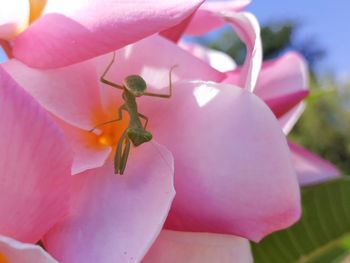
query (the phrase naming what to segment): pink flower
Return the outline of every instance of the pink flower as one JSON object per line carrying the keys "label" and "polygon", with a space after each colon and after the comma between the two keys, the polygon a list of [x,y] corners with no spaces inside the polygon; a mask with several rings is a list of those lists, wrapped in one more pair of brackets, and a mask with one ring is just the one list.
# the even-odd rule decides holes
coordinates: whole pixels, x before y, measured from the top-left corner
{"label": "pink flower", "polygon": [[[159,37],[152,37],[117,52],[118,63],[114,64],[111,70],[114,74],[106,77],[119,84],[125,76],[132,74],[141,74],[154,89],[166,86],[169,68],[174,64],[180,65],[174,72],[174,82],[181,79],[174,87],[174,96],[168,100],[161,100],[157,98],[140,98],[140,111],[150,118],[149,126],[156,140],[167,146],[175,156],[175,185],[177,193],[166,226],[177,230],[206,231],[236,234],[256,239],[269,232],[293,221],[298,217],[298,190],[290,161],[286,142],[277,122],[266,106],[253,94],[242,89],[231,86],[202,82],[183,82],[187,79],[220,79],[222,75],[173,44]],[[109,155],[110,147],[101,145],[101,152],[95,150],[93,159],[88,153],[94,147],[89,143],[98,141],[90,137],[97,136],[88,132],[95,125],[114,118],[120,104],[120,91],[105,86],[99,91],[98,80],[110,59],[110,55],[92,61],[48,72],[28,68],[15,61],[9,63],[4,67],[48,110],[65,121],[63,127],[70,138],[76,144],[73,171],[81,171],[87,167],[100,166],[95,160],[105,160]],[[158,47],[157,57],[143,51]],[[262,200],[266,205],[263,214],[256,199]],[[212,224],[212,213],[214,213],[221,224]],[[99,72],[95,73],[93,64],[97,64]],[[247,198],[244,204],[236,197]],[[272,226],[269,222],[275,217],[276,222]],[[141,151],[145,147],[141,146],[134,151]],[[255,198],[248,192],[255,191]],[[128,166],[134,166],[131,159]],[[202,201],[208,205],[201,206]],[[267,204],[272,203],[270,210]],[[189,66],[194,70],[188,71]],[[210,128],[208,121],[213,124]],[[270,197],[266,199],[267,192]],[[275,175],[271,176],[273,170]]]}
{"label": "pink flower", "polygon": [[[174,13],[169,17],[168,5],[162,3],[154,12],[147,3],[135,11],[126,1],[121,8],[105,8],[107,1],[102,4],[103,12],[87,6],[77,13],[74,8],[65,10],[49,4],[45,8],[49,15],[42,16],[13,41],[14,56],[32,66],[43,68],[65,67],[49,70],[33,69],[14,59],[1,66],[46,109],[68,138],[74,153],[72,171],[75,176],[70,179],[71,191],[68,214],[46,233],[43,240],[48,251],[61,262],[137,262],[142,259],[165,224],[166,228],[177,231],[163,232],[147,257],[158,257],[157,245],[169,248],[160,258],[177,246],[183,249],[180,258],[188,253],[182,242],[188,240],[198,244],[196,251],[202,247],[217,254],[211,244],[219,244],[229,259],[233,255],[227,249],[232,246],[237,248],[237,254],[246,259],[250,258],[247,240],[220,234],[238,235],[257,241],[271,232],[288,226],[296,221],[300,215],[299,190],[285,137],[276,118],[263,101],[252,92],[256,84],[261,64],[261,49],[258,24],[251,14],[230,12],[220,15],[220,21],[232,23],[247,46],[248,54],[245,64],[235,75],[236,81],[225,85],[226,74],[216,70],[161,36],[144,37],[162,30],[163,35],[175,35],[182,31],[198,3],[178,6],[174,0],[170,4]],[[121,91],[101,84],[99,79],[111,58],[111,54],[95,57],[116,49],[116,60],[106,78],[118,84],[129,74],[139,74],[146,80],[151,91],[163,93],[167,92],[169,68],[178,65],[173,74],[174,92],[170,100],[143,97],[138,100],[139,111],[149,117],[149,128],[155,140],[132,149],[124,177],[113,175],[112,152],[121,133],[127,125],[127,121],[101,127],[100,133],[88,132],[92,127],[114,118],[122,102]],[[108,34],[117,32],[116,38],[105,38]],[[49,14],[51,10],[59,10],[61,15]],[[213,232],[210,234],[191,234],[187,232]],[[168,240],[175,242],[174,247],[167,244]],[[143,14],[141,23],[136,17]],[[173,177],[176,194],[174,201]],[[127,44],[144,39],[123,48]]]}

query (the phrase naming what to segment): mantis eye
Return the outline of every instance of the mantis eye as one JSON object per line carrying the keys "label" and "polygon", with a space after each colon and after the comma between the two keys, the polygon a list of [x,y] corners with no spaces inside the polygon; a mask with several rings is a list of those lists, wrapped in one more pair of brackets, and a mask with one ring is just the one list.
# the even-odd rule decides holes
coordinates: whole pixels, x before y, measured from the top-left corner
{"label": "mantis eye", "polygon": [[135,97],[138,97],[143,95],[147,87],[147,85],[145,81],[141,76],[137,75],[129,75],[131,76],[127,76],[124,80],[124,83],[123,83],[126,89],[132,93]]}

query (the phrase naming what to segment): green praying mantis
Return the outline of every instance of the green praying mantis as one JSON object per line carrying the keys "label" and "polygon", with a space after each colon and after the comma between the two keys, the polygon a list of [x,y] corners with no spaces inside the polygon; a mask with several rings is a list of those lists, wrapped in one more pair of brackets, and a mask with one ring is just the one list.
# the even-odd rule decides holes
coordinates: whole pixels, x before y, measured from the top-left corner
{"label": "green praying mantis", "polygon": [[[152,138],[152,134],[146,130],[148,122],[148,118],[139,112],[137,107],[136,98],[142,96],[148,96],[164,98],[170,98],[172,95],[172,82],[171,77],[172,71],[177,65],[172,66],[169,71],[169,90],[168,94],[161,94],[146,92],[147,85],[144,79],[138,75],[130,75],[125,78],[122,85],[117,84],[106,79],[106,76],[115,60],[115,51],[111,61],[100,78],[101,82],[115,88],[123,90],[122,96],[124,103],[118,108],[118,118],[99,124],[89,131],[91,132],[97,128],[110,123],[117,122],[122,120],[122,112],[124,111],[129,114],[129,123],[127,128],[123,132],[117,143],[117,145],[114,160],[114,172],[121,175],[124,173],[130,151],[131,143],[136,147],[146,142],[149,142]],[[141,122],[142,118],[145,122],[143,126]]]}

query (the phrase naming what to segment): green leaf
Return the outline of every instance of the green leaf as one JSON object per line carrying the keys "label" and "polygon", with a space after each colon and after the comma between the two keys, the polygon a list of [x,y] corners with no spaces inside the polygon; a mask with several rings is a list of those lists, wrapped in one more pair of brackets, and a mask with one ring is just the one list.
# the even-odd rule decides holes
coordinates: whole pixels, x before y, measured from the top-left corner
{"label": "green leaf", "polygon": [[316,89],[311,90],[310,94],[309,95],[306,99],[307,104],[308,103],[312,103],[317,101],[322,97],[327,96],[333,93],[336,93],[336,89],[335,87],[331,87],[331,88],[324,89],[320,90],[322,89],[314,90]]}
{"label": "green leaf", "polygon": [[252,244],[252,247],[255,263],[286,263],[290,262],[295,263],[321,263],[350,262],[350,178],[343,177],[338,179],[315,185],[306,187],[302,189],[302,204],[303,214],[301,220],[293,226],[285,230],[277,232],[265,238],[258,244]]}

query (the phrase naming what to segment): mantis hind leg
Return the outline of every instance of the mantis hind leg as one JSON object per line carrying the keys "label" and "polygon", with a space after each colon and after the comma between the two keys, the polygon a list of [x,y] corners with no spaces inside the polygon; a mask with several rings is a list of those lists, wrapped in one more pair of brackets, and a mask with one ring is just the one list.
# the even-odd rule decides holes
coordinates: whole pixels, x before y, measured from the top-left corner
{"label": "mantis hind leg", "polygon": [[121,161],[119,169],[120,174],[122,175],[124,172],[128,158],[130,150],[130,148],[131,142],[130,144],[130,139],[126,136],[125,140],[125,144],[123,153],[121,157]]}
{"label": "mantis hind leg", "polygon": [[[120,174],[122,175],[125,169],[127,160],[129,154],[130,148],[130,141],[128,137],[126,135],[127,130],[125,130],[121,136],[118,142],[115,155],[114,162],[114,170],[115,174]],[[124,147],[123,143],[125,143],[125,147]]]}
{"label": "mantis hind leg", "polygon": [[169,73],[169,87],[168,85],[169,89],[168,94],[162,94],[146,92],[143,94],[146,96],[158,97],[163,98],[170,98],[172,95],[172,73],[173,69],[177,67],[179,65],[174,65],[170,68]]}

